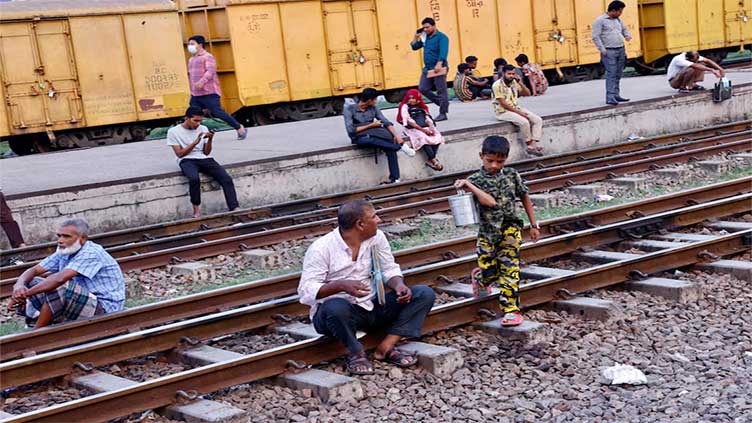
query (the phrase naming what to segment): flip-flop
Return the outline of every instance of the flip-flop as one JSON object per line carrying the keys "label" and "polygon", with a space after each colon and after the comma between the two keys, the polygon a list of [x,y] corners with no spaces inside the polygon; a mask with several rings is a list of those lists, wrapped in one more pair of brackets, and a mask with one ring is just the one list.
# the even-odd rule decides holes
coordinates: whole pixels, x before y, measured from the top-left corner
{"label": "flip-flop", "polygon": [[501,321],[501,325],[505,327],[517,326],[523,323],[524,318],[520,312],[511,312],[505,314]]}
{"label": "flip-flop", "polygon": [[[346,357],[347,369],[350,374],[355,375],[371,375],[375,373],[373,365],[368,359],[366,354],[363,352],[355,354],[351,354]],[[358,367],[364,367],[368,370],[358,370]]]}
{"label": "flip-flop", "polygon": [[[401,351],[394,347],[387,351],[383,359],[378,360],[388,362],[402,368],[406,368],[414,366],[418,361],[416,356]],[[403,359],[410,358],[409,363],[403,363]]]}

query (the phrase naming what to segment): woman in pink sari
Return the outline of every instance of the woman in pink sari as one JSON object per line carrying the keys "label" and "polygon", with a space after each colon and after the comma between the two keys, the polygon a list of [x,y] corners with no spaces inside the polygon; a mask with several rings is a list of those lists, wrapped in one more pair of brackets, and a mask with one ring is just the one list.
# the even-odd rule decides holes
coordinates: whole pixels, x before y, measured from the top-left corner
{"label": "woman in pink sari", "polygon": [[423,101],[422,96],[417,89],[411,89],[406,94],[399,106],[397,117],[397,122],[403,125],[405,135],[409,137],[411,143],[414,150],[420,150],[424,151],[428,159],[425,164],[432,169],[438,171],[443,170],[443,166],[436,157],[439,145],[444,143],[443,137],[436,127],[434,122],[429,113],[427,105]]}

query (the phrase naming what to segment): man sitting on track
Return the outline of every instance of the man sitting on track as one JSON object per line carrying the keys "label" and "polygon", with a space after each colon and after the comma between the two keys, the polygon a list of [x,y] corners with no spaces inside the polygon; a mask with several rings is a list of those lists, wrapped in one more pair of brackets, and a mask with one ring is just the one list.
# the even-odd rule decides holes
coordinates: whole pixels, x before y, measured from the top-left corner
{"label": "man sitting on track", "polygon": [[670,63],[667,70],[667,76],[671,87],[678,90],[683,93],[706,89],[696,83],[703,81],[705,71],[711,72],[718,78],[725,76],[725,70],[713,61],[703,57],[696,51],[690,51],[675,56]]}
{"label": "man sitting on track", "polygon": [[[120,268],[116,260],[99,245],[88,240],[89,225],[81,219],[70,219],[63,222],[57,232],[57,251],[23,273],[14,285],[12,297],[9,305],[27,318],[27,323],[34,323],[35,329],[64,321],[91,317],[95,315],[118,311],[122,309],[125,301],[125,282]],[[44,278],[38,277],[48,272],[52,274]]]}
{"label": "man sitting on track", "polygon": [[[345,202],[338,210],[338,228],[313,243],[306,253],[298,291],[301,303],[311,307],[310,316],[316,332],[339,339],[348,348],[347,368],[350,373],[356,375],[374,374],[374,369],[356,335],[358,330],[383,330],[388,334],[377,347],[374,356],[377,360],[387,361],[401,367],[413,366],[417,362],[416,358],[395,348],[395,344],[403,337],[416,337],[420,335],[424,319],[432,307],[435,297],[433,290],[426,286],[406,287],[398,264],[396,264],[386,237],[376,226],[381,222],[370,202],[362,200]],[[374,260],[380,269],[384,282],[392,291],[382,296],[375,292],[371,277]]]}

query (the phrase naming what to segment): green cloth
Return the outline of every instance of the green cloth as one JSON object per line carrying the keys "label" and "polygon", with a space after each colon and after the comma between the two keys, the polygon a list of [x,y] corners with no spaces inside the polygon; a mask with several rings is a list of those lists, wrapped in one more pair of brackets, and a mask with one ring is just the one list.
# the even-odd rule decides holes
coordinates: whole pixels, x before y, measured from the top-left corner
{"label": "green cloth", "polygon": [[494,241],[500,236],[504,227],[511,225],[521,228],[523,224],[522,220],[516,213],[515,200],[520,198],[530,190],[515,169],[504,167],[496,175],[492,175],[482,168],[477,172],[473,173],[468,179],[473,185],[494,197],[497,203],[496,207],[487,207],[482,205],[476,200],[480,217],[479,228],[479,235]]}

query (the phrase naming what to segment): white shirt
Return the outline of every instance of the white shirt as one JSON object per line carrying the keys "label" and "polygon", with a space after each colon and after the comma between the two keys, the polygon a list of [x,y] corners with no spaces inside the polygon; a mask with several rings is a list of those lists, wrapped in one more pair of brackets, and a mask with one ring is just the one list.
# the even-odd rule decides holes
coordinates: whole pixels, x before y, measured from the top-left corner
{"label": "white shirt", "polygon": [[[187,129],[181,124],[169,128],[167,135],[167,145],[172,146],[177,145],[184,148],[192,144],[201,132],[208,133],[208,129],[205,125],[200,125],[194,130]],[[203,153],[203,148],[206,142],[204,137],[186,156],[177,158],[178,163],[184,159],[202,159],[211,158],[211,155],[207,155]]]}
{"label": "white shirt", "polygon": [[678,75],[682,71],[693,64],[701,62],[707,59],[703,58],[705,57],[699,56],[698,62],[692,62],[686,59],[686,53],[681,53],[673,58],[670,63],[668,67],[667,74],[667,78],[670,80]]}
{"label": "white shirt", "polygon": [[376,235],[361,244],[356,262],[352,260],[352,250],[344,241],[337,227],[333,231],[315,241],[307,250],[304,260],[302,273],[298,289],[301,303],[311,307],[310,314],[311,320],[315,315],[318,305],[331,298],[343,298],[353,304],[357,304],[367,310],[373,310],[373,303],[370,299],[375,295],[372,291],[368,296],[358,298],[342,292],[317,300],[318,290],[327,282],[347,280],[358,280],[367,282],[370,288],[371,257],[370,250],[372,245],[376,247],[384,283],[396,276],[402,276],[399,265],[395,262],[388,242],[384,233],[378,229]]}

